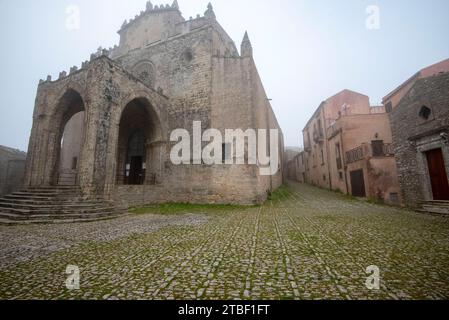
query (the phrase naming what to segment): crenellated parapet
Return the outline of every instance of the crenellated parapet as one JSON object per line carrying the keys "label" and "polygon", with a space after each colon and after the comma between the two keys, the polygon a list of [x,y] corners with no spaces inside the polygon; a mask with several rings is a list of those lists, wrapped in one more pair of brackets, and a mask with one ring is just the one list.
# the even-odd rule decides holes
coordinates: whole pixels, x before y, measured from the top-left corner
{"label": "crenellated parapet", "polygon": [[40,79],[39,81],[39,85],[41,85],[47,83],[55,82],[67,78],[67,77],[77,73],[88,68],[91,62],[101,57],[107,57],[109,58],[111,53],[117,46],[113,47],[115,48],[105,49],[101,47],[98,48],[97,52],[91,54],[90,56],[90,60],[87,60],[81,63],[81,67],[76,66],[72,66],[69,70],[69,72],[65,71],[61,71],[57,79],[53,81],[51,75],[47,76],[46,80]]}
{"label": "crenellated parapet", "polygon": [[[211,25],[215,25],[220,35],[223,35],[223,41],[229,43],[229,48],[228,52],[224,52],[225,56],[230,57],[239,56],[232,41],[226,34],[218,23],[211,3],[209,3],[203,16],[198,14],[195,18],[190,17],[187,21],[181,16],[177,0],[174,0],[171,5],[154,5],[148,0],[145,11],[141,11],[139,15],[129,21],[125,21],[119,33],[124,32],[121,36],[120,46],[116,45],[107,49],[100,46],[97,50],[91,54],[89,60],[82,62],[80,67],[74,66],[67,71],[60,72],[58,79],[52,80],[52,76],[48,76],[46,80],[40,80],[38,84],[42,84],[61,80],[84,69],[88,68],[90,62],[100,57],[105,56],[113,60],[132,50],[139,49],[153,45],[179,37]],[[171,14],[174,13],[177,20],[170,16],[166,16],[161,20],[156,19],[155,30],[158,30],[159,24],[165,27],[167,21],[171,21],[172,25],[165,30],[159,31],[149,35],[136,43],[130,43],[135,37],[129,35],[130,30],[124,31],[143,17],[158,13],[167,13]],[[151,23],[147,27],[147,22],[142,20],[144,26],[139,28],[131,31],[135,33],[144,30],[150,30]],[[153,21],[153,17],[147,17],[148,21]],[[156,34],[161,31],[161,34]]]}
{"label": "crenellated parapet", "polygon": [[178,11],[179,13],[179,6],[177,0],[173,0],[175,1],[170,6],[169,4],[163,5],[155,5],[154,7],[150,0],[147,2],[145,11],[141,11],[140,14],[136,15],[128,21],[129,20],[125,20],[122,25],[120,30],[119,33],[128,28],[139,20],[143,17],[149,14],[162,13],[162,12],[173,11]]}

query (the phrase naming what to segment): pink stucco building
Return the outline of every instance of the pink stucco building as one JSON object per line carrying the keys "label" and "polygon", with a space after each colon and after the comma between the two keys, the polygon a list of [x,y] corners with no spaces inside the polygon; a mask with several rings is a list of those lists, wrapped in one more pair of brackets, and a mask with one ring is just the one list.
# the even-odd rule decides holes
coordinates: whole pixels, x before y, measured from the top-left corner
{"label": "pink stucco building", "polygon": [[325,188],[362,197],[377,199],[390,203],[397,204],[401,202],[394,155],[392,145],[392,138],[388,115],[383,106],[371,106],[368,96],[349,90],[344,90],[329,98],[320,105],[304,129],[305,165],[301,167],[305,171],[296,175],[304,178],[306,182]]}

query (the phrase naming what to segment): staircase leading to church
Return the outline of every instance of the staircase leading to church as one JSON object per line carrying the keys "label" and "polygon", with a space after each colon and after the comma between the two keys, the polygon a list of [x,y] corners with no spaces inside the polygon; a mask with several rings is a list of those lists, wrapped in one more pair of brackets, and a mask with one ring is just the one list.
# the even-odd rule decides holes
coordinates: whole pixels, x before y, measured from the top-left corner
{"label": "staircase leading to church", "polygon": [[31,187],[0,198],[0,225],[7,225],[28,224],[45,223],[59,223],[90,222],[115,218],[127,211],[123,208],[118,208],[100,198],[92,199],[85,199],[82,195],[81,191],[79,187],[69,186],[59,186],[55,187]]}
{"label": "staircase leading to church", "polygon": [[425,201],[420,203],[421,207],[419,211],[422,212],[440,215],[447,215],[449,218],[449,201],[443,201],[433,200],[431,201]]}

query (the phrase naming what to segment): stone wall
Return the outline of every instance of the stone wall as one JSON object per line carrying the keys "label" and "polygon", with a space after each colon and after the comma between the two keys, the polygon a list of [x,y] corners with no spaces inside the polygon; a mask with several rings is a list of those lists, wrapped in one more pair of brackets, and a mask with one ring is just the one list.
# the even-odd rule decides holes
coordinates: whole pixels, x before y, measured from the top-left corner
{"label": "stone wall", "polygon": [[302,151],[294,157],[291,160],[287,161],[286,168],[284,168],[284,171],[286,171],[286,175],[288,179],[302,183],[306,183],[306,169],[305,164],[306,152]]}
{"label": "stone wall", "polygon": [[325,114],[325,104],[323,103],[318,109],[308,123],[303,132],[305,149],[307,156],[307,182],[320,187],[330,189],[329,169],[328,154],[328,146],[326,136],[326,129],[325,125],[326,121]]}
{"label": "stone wall", "polygon": [[0,147],[0,196],[11,193],[18,190],[23,187],[24,180],[26,153],[13,149],[1,146]]}
{"label": "stone wall", "polygon": [[[157,9],[149,7],[132,21],[122,26],[120,46],[111,51],[104,50],[92,56],[90,62],[85,62],[80,70],[73,67],[69,75],[62,73],[57,81],[41,81],[38,91],[28,157],[26,182],[31,185],[55,185],[60,158],[61,129],[75,113],[83,111],[84,130],[78,170],[78,183],[87,196],[100,195],[128,206],[166,202],[226,203],[254,204],[263,202],[269,193],[282,184],[283,135],[267,97],[252,57],[252,47],[246,34],[240,56],[234,43],[218,23],[210,4],[204,16],[186,21],[180,16],[176,2],[171,6]],[[203,131],[210,128],[218,129],[224,134],[225,129],[279,129],[279,170],[275,176],[261,176],[258,165],[249,164],[241,165],[173,165],[169,157],[171,149],[176,143],[170,141],[170,133],[176,129],[185,129],[192,135],[194,121],[201,121]],[[143,127],[145,132],[146,162],[146,177],[143,185],[127,186],[119,179],[121,172],[126,172],[125,158],[127,136],[132,128]],[[139,111],[139,116],[128,114],[129,107]]]}
{"label": "stone wall", "polygon": [[[438,75],[418,80],[393,111],[390,117],[397,161],[399,181],[401,186],[403,199],[408,206],[416,207],[419,201],[426,200],[432,200],[432,195],[427,164],[424,153],[434,149],[441,148],[445,158],[446,172],[449,173],[449,148],[446,136],[449,132],[449,73]],[[431,113],[428,119],[421,118],[420,111],[425,106],[430,109]]]}

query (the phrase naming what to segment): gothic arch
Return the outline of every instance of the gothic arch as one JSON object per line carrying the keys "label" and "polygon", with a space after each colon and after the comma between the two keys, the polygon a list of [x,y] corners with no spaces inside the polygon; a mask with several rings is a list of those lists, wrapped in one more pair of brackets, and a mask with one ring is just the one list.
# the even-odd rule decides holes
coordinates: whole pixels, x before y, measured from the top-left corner
{"label": "gothic arch", "polygon": [[155,183],[156,175],[159,165],[156,159],[160,159],[158,142],[162,139],[162,129],[158,113],[146,97],[139,97],[129,100],[120,111],[120,115],[118,125],[118,132],[116,156],[116,162],[117,166],[116,171],[116,183],[134,185]]}
{"label": "gothic arch", "polygon": [[62,142],[64,133],[66,126],[77,114],[82,122],[83,128],[82,132],[72,132],[72,134],[80,134],[77,138],[79,142],[79,152],[77,156],[76,165],[73,175],[70,179],[70,184],[77,184],[78,180],[77,173],[81,151],[81,147],[85,137],[86,109],[86,105],[82,96],[77,90],[70,88],[65,90],[58,100],[53,111],[49,117],[48,126],[48,140],[46,166],[46,174],[47,184],[56,185],[62,182],[61,173],[61,162]]}
{"label": "gothic arch", "polygon": [[132,90],[122,97],[115,112],[115,123],[118,127],[121,118],[125,109],[129,103],[135,100],[143,103],[148,112],[151,117],[155,131],[152,136],[154,141],[164,141],[168,139],[168,115],[166,109],[166,98],[154,91],[142,90]]}

